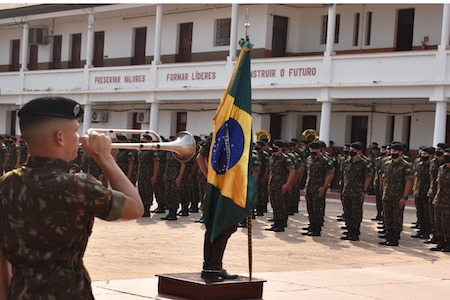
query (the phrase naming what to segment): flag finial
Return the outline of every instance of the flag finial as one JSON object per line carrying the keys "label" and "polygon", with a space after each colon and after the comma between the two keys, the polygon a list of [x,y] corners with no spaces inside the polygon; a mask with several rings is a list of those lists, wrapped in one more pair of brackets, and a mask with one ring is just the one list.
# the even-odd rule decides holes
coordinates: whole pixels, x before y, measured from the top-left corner
{"label": "flag finial", "polygon": [[249,40],[248,32],[248,28],[250,28],[251,24],[250,26],[249,19],[249,15],[248,8],[246,8],[246,21],[244,25],[245,29],[246,27],[245,36],[246,40]]}

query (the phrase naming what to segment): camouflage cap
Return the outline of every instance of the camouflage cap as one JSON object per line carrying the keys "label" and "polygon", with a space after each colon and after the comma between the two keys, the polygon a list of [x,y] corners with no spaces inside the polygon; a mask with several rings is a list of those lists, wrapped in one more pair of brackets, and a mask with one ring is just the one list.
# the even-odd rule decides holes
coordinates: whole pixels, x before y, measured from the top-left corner
{"label": "camouflage cap", "polygon": [[19,110],[18,115],[19,118],[30,116],[43,116],[60,118],[71,119],[77,119],[83,114],[83,110],[80,104],[74,100],[62,97],[42,97],[31,100],[27,103]]}

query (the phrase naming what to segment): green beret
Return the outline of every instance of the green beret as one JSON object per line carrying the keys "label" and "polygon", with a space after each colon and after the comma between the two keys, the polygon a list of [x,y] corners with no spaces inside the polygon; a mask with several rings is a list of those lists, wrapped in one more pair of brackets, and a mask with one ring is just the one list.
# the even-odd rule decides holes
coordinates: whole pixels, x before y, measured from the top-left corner
{"label": "green beret", "polygon": [[77,119],[83,114],[83,110],[80,104],[74,100],[62,97],[43,97],[41,98],[37,98],[32,100],[27,103],[19,110],[18,115],[19,118],[30,116],[39,116],[60,118],[71,119]]}

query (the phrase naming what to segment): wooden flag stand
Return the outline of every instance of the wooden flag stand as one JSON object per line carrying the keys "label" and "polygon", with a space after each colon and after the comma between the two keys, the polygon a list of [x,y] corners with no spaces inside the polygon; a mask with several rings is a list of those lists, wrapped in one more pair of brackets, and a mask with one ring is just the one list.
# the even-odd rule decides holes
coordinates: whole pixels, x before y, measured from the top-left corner
{"label": "wooden flag stand", "polygon": [[252,224],[252,219],[250,215],[247,219],[248,234],[249,266],[249,277],[240,276],[234,280],[213,281],[213,282],[203,279],[200,272],[194,273],[163,274],[155,275],[159,277],[158,284],[158,293],[196,300],[229,300],[252,299],[261,299],[263,292],[263,284],[267,280],[252,278],[252,244],[251,240]]}
{"label": "wooden flag stand", "polygon": [[201,278],[201,272],[195,273],[162,274],[158,275],[159,278],[158,283],[158,293],[180,297],[187,299],[200,300],[208,300],[212,299],[217,300],[259,299],[262,298],[264,280],[240,276],[236,279],[232,280],[226,280],[215,282],[208,282]]}

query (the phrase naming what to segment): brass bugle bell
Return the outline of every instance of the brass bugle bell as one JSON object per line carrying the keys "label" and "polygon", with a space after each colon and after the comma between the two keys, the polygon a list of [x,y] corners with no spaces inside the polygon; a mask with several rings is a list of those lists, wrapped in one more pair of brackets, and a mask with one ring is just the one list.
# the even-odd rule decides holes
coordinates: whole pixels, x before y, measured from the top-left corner
{"label": "brass bugle bell", "polygon": [[192,159],[196,152],[196,143],[195,139],[192,134],[186,131],[181,131],[177,133],[174,140],[170,142],[162,142],[160,136],[156,132],[147,130],[119,129],[100,129],[92,128],[87,131],[88,135],[91,131],[95,131],[101,133],[122,133],[145,134],[152,134],[158,137],[160,141],[159,142],[143,143],[111,143],[111,149],[125,149],[148,150],[169,151],[174,153],[177,159],[181,162],[186,162]]}

